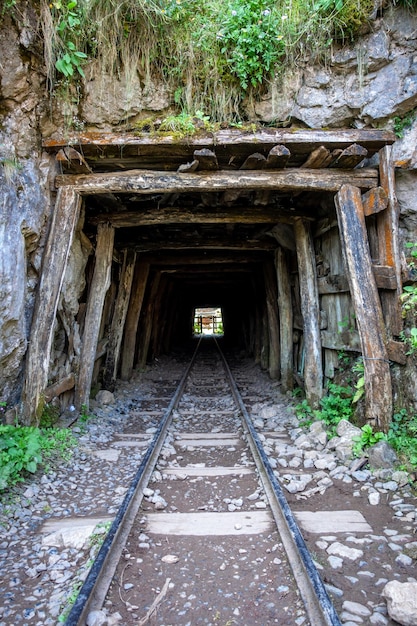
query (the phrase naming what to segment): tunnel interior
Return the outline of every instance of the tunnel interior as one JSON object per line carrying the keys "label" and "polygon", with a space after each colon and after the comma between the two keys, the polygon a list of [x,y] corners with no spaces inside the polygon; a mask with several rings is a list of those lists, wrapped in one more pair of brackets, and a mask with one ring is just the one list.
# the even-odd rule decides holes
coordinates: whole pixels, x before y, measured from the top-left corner
{"label": "tunnel interior", "polygon": [[[384,252],[394,247],[389,227],[388,194],[380,185],[380,160],[387,162],[385,150],[394,140],[393,134],[380,131],[322,131],[273,129],[249,130],[226,129],[213,134],[182,138],[133,134],[78,134],[70,143],[67,138],[44,142],[45,149],[56,156],[57,170],[56,181],[58,213],[69,214],[64,201],[79,207],[79,222],[67,238],[84,250],[84,261],[77,264],[79,291],[76,304],[68,305],[62,295],[58,301],[48,378],[49,387],[59,389],[63,405],[78,397],[80,406],[93,388],[114,389],[117,378],[128,380],[135,368],[141,370],[156,357],[188,346],[194,335],[195,308],[220,307],[225,348],[247,355],[281,382],[284,392],[297,383],[321,390],[323,378],[333,378],[340,350],[361,353],[361,340],[345,257],[357,244],[339,231],[346,211],[357,204],[360,233],[358,245],[362,243],[381,296],[383,311],[391,336],[399,334],[392,303],[398,286],[395,264]],[[75,264],[70,255],[64,283],[74,280]],[[350,192],[346,198],[339,193],[345,188]]]}

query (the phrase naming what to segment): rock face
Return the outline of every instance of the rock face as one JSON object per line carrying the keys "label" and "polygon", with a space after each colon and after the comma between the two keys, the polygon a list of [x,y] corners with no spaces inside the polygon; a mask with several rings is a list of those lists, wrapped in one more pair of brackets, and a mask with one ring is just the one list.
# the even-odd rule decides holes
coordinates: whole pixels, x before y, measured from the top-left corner
{"label": "rock face", "polygon": [[281,85],[272,85],[269,96],[254,108],[261,121],[271,122],[294,118],[311,128],[326,127],[334,128],[352,126],[360,127],[388,121],[395,116],[402,116],[417,105],[417,64],[413,54],[417,48],[415,32],[410,31],[410,24],[415,20],[405,11],[398,10],[392,12],[373,23],[373,32],[364,36],[352,47],[336,48],[325,68],[310,66],[285,77]]}
{"label": "rock face", "polygon": [[7,161],[8,167],[0,167],[0,190],[1,206],[0,239],[1,260],[0,271],[0,393],[5,400],[14,403],[19,397],[22,362],[26,349],[27,336],[33,305],[34,292],[41,263],[40,248],[48,203],[43,193],[42,173],[38,164],[33,161],[27,161],[23,164],[9,157]]}
{"label": "rock face", "polygon": [[397,581],[391,581],[385,585],[382,594],[387,601],[388,612],[391,618],[403,626],[417,626],[417,582],[401,583]]}

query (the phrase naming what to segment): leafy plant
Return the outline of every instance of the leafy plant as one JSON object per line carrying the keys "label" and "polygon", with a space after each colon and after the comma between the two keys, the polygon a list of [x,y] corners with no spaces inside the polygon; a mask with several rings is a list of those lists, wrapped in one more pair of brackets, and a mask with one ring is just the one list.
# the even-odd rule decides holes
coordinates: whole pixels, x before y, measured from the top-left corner
{"label": "leafy plant", "polygon": [[399,116],[395,116],[393,119],[393,129],[395,133],[398,138],[403,138],[406,130],[411,127],[416,117],[417,113],[417,109],[413,109],[413,110],[405,114],[403,117]]}
{"label": "leafy plant", "polygon": [[60,460],[68,461],[71,456],[72,449],[76,444],[76,440],[68,429],[56,429],[52,428],[42,429],[35,427],[4,425],[0,425],[0,491],[5,491],[16,484],[25,480],[26,476],[34,473],[42,466],[46,467],[46,461],[50,462]]}
{"label": "leafy plant", "polygon": [[417,415],[413,415],[409,416],[405,408],[394,413],[390,426],[387,437],[388,442],[395,450],[407,469],[415,469],[417,465]]}
{"label": "leafy plant", "polygon": [[73,76],[76,71],[84,78],[84,72],[82,68],[82,64],[87,58],[87,54],[78,49],[74,41],[81,36],[83,28],[83,19],[82,12],[78,4],[77,0],[69,0],[67,3],[60,0],[52,0],[51,7],[55,13],[56,29],[59,43],[57,53],[57,58],[55,62],[55,67],[65,78],[69,78]]}
{"label": "leafy plant", "polygon": [[355,363],[352,369],[354,372],[360,374],[355,384],[356,391],[352,399],[352,403],[357,403],[361,400],[365,393],[365,384],[364,363],[363,358],[359,357]]}
{"label": "leafy plant", "polygon": [[387,440],[387,435],[382,432],[374,432],[371,425],[365,424],[361,429],[362,432],[360,436],[353,437],[355,444],[353,448],[353,452],[354,456],[360,456],[364,450],[368,448],[382,440]]}
{"label": "leafy plant", "polygon": [[39,429],[34,427],[17,427],[9,425],[0,425],[0,491],[2,491],[18,482],[23,481],[25,473],[35,473],[42,459],[41,454],[41,433]]}

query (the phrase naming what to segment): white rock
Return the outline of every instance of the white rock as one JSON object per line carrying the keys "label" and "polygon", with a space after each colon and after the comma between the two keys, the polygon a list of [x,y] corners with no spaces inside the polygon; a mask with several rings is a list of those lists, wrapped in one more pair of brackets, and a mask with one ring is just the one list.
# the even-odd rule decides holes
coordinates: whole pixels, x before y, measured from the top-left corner
{"label": "white rock", "polygon": [[343,602],[343,610],[344,610],[354,615],[361,617],[367,617],[371,615],[371,611],[365,606],[359,603],[347,600]]}
{"label": "white rock", "polygon": [[327,549],[327,554],[338,556],[342,558],[346,558],[352,561],[354,561],[363,556],[363,551],[355,548],[351,548],[341,543],[336,541],[330,545]]}
{"label": "white rock", "polygon": [[370,494],[369,492],[368,499],[369,503],[374,506],[379,504],[380,500],[380,496],[379,492],[371,492]]}
{"label": "white rock", "polygon": [[105,390],[100,390],[97,394],[95,399],[98,404],[103,406],[108,405],[113,405],[115,401],[114,395],[112,392]]}
{"label": "white rock", "polygon": [[332,569],[338,569],[342,568],[343,564],[343,559],[339,557],[333,555],[328,557],[328,562]]}
{"label": "white rock", "polygon": [[382,592],[382,596],[387,600],[388,613],[391,618],[403,626],[417,626],[417,582],[412,582],[402,583],[398,581],[390,581],[385,586]]}
{"label": "white rock", "polygon": [[107,618],[106,614],[102,611],[98,610],[94,611],[92,611],[88,614],[87,618],[86,623],[87,626],[103,626],[106,622],[107,624]]}

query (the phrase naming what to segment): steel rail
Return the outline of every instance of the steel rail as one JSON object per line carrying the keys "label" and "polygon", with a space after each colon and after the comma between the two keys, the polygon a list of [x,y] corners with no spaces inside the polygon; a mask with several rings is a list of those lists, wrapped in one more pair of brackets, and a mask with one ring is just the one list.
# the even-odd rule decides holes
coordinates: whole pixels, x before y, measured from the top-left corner
{"label": "steel rail", "polygon": [[215,342],[223,363],[235,401],[239,407],[244,420],[245,433],[252,453],[279,532],[285,549],[309,619],[311,626],[342,626],[339,618],[325,588],[281,487],[276,477],[249,415],[225,357],[214,337]]}
{"label": "steel rail", "polygon": [[179,403],[189,374],[194,362],[201,342],[200,338],[192,357],[155,433],[154,437],[142,460],[93,564],[81,588],[74,604],[65,622],[65,626],[84,626],[89,613],[102,607],[124,547],[143,498],[143,490],[147,485],[154,469],[172,419],[172,413]]}

